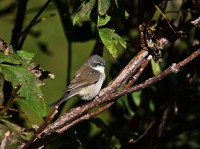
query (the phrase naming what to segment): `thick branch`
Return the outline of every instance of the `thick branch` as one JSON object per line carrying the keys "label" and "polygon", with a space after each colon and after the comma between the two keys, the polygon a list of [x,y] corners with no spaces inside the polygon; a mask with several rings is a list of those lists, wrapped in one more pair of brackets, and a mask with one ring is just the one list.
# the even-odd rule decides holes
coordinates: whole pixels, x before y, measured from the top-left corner
{"label": "thick branch", "polygon": [[109,83],[109,84],[106,88],[102,89],[99,95],[100,96],[104,96],[106,94],[111,93],[115,91],[116,91],[116,89],[122,85],[133,76],[133,75],[140,66],[144,61],[148,54],[148,51],[144,50],[141,50],[128,64],[119,74],[113,81]]}
{"label": "thick branch", "polygon": [[[112,101],[124,95],[126,95],[134,92],[138,90],[143,89],[159,81],[170,74],[175,73],[176,73],[184,66],[200,55],[200,49],[191,54],[191,55],[182,61],[177,64],[173,63],[172,65],[162,72],[156,76],[151,78],[150,78],[144,82],[133,87],[107,95],[104,96],[100,98],[97,98],[94,100],[79,107],[74,108],[70,110],[70,111],[59,118],[58,120],[51,124],[46,127],[48,128],[44,129],[44,130],[42,134],[45,135],[47,135],[53,132],[57,132],[59,133],[62,128],[73,121],[75,116],[75,120],[76,119],[89,110],[99,105],[108,101]],[[87,115],[86,118],[84,119],[87,119]]]}

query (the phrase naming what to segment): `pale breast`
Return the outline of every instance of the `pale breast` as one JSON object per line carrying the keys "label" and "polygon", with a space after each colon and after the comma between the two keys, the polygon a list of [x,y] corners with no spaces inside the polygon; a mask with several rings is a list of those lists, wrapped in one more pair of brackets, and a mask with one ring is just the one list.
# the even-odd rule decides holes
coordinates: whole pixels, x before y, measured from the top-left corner
{"label": "pale breast", "polygon": [[105,79],[105,75],[103,72],[98,82],[94,84],[84,88],[84,89],[80,91],[78,95],[82,98],[80,99],[86,100],[90,100],[96,96],[99,92]]}

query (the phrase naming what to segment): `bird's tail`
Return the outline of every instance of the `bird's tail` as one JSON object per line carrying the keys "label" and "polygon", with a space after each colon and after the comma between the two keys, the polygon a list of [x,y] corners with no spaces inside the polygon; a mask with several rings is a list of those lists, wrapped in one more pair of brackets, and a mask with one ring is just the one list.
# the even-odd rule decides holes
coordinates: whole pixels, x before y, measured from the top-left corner
{"label": "bird's tail", "polygon": [[55,106],[53,107],[58,106],[65,101],[71,97],[71,95],[66,93],[64,95],[54,102],[48,105],[51,106]]}
{"label": "bird's tail", "polygon": [[[60,98],[54,102],[48,105],[51,106],[55,106],[53,107],[58,106],[61,104],[61,103],[65,101],[63,97]],[[67,99],[66,98],[66,100],[67,100]]]}

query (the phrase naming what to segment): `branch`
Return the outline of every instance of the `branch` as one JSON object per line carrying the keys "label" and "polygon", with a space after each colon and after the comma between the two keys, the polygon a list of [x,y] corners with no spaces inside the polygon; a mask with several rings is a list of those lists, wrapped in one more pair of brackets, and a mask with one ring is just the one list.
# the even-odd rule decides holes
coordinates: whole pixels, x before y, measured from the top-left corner
{"label": "branch", "polygon": [[[31,142],[30,144],[38,143],[39,145],[38,141],[43,141],[43,143],[47,143],[46,141],[44,142],[44,138],[49,136],[52,133],[61,133],[65,131],[75,124],[79,122],[87,119],[94,116],[97,113],[87,114],[83,116],[82,115],[91,109],[101,104],[108,102],[112,102],[116,100],[120,97],[124,95],[126,95],[147,87],[159,81],[165,77],[173,73],[177,73],[180,69],[197,57],[200,56],[200,48],[182,61],[178,63],[174,63],[169,67],[159,74],[157,76],[150,78],[142,83],[139,84],[127,89],[110,94],[105,94],[103,95],[105,96],[95,98],[94,100],[79,107],[76,107],[72,109],[67,113],[63,115],[53,123],[49,125],[36,137],[39,137],[34,139],[35,142]],[[105,87],[104,92],[105,93],[106,89]],[[107,91],[111,91],[109,90],[107,90]],[[109,106],[109,105],[110,104],[106,105]]]}
{"label": "branch", "polygon": [[39,17],[42,13],[47,7],[51,1],[52,0],[47,0],[47,1],[37,13],[26,28],[22,33],[21,39],[18,45],[18,49],[17,50],[21,49],[28,34],[34,25],[36,24]]}
{"label": "branch", "polygon": [[[101,104],[101,99],[103,98],[97,98],[79,107],[72,108],[70,111],[62,116],[53,123],[49,125],[42,131],[41,130],[37,131],[36,135],[34,135],[32,139],[27,142],[23,149],[29,148],[31,144],[37,140],[37,137],[40,137],[50,133],[51,132],[57,132],[57,130],[65,126],[71,122],[82,116],[84,114],[91,109]],[[144,50],[141,50],[127,65],[113,81],[105,88],[101,90],[99,97],[107,96],[110,93],[116,91],[116,89],[126,82],[136,71],[145,60],[145,58],[148,54],[148,51]],[[41,127],[39,128],[43,128],[45,127]],[[66,118],[67,116],[67,120]]]}
{"label": "branch", "polygon": [[[114,101],[118,98],[124,95],[126,95],[147,87],[159,81],[165,77],[173,73],[176,73],[183,67],[194,59],[198,57],[200,54],[200,49],[191,54],[191,55],[182,61],[178,63],[179,64],[174,63],[169,67],[159,74],[157,76],[150,78],[144,82],[127,89],[122,90],[115,93],[110,94],[100,98],[97,98],[91,102],[84,105],[83,106],[71,109],[68,113],[64,114],[61,118],[56,121],[55,123],[51,124],[43,131],[45,135],[47,135],[52,132],[62,132],[64,131],[62,127],[65,127],[62,125],[66,125],[70,123],[73,117],[73,112],[74,114],[75,112],[77,117],[77,113],[81,112],[82,113],[86,112],[94,107],[96,107],[96,106],[106,102],[109,101]],[[84,118],[87,119],[88,115]],[[59,128],[59,125],[61,125],[61,128]],[[62,131],[59,130],[61,129]],[[86,109],[87,111],[85,111]],[[68,128],[67,126],[66,128]],[[81,119],[82,121],[82,118]]]}
{"label": "branch", "polygon": [[122,85],[133,76],[133,75],[140,66],[145,60],[145,58],[149,53],[149,52],[145,50],[141,50],[127,65],[119,74],[112,82],[110,82],[106,88],[102,89],[99,95],[100,97],[113,92],[117,90],[116,89]]}
{"label": "branch", "polygon": [[19,0],[18,3],[18,7],[16,19],[14,28],[12,32],[11,43],[12,47],[13,45],[14,50],[19,50],[18,48],[18,44],[20,39],[21,33],[23,26],[25,16],[26,12],[27,0]]}
{"label": "branch", "polygon": [[[120,73],[106,88],[102,89],[98,97],[91,101],[81,106],[73,108],[67,113],[63,115],[53,123],[44,128],[40,133],[34,136],[23,148],[27,148],[33,145],[40,146],[45,144],[48,143],[50,134],[53,133],[61,133],[65,131],[77,123],[92,117],[104,111],[108,108],[120,97],[124,95],[132,93],[136,91],[147,87],[159,81],[165,77],[173,73],[177,73],[181,68],[194,59],[200,55],[200,50],[198,50],[193,53],[188,57],[182,61],[178,63],[179,64],[174,63],[168,68],[156,76],[149,79],[142,83],[130,88],[126,88],[121,91],[115,92],[117,89],[119,87],[129,80],[135,73],[137,74],[135,76],[140,76],[140,73],[136,73],[136,72],[140,69],[142,64],[146,63],[146,57],[148,56],[149,52],[143,49],[136,55]],[[98,110],[94,112],[89,114],[84,114],[86,113],[91,109],[104,103],[108,104],[102,107]],[[195,27],[191,24],[190,20],[186,26],[189,28]],[[133,81],[134,83],[134,76],[132,82]],[[189,27],[187,26],[189,23]]]}

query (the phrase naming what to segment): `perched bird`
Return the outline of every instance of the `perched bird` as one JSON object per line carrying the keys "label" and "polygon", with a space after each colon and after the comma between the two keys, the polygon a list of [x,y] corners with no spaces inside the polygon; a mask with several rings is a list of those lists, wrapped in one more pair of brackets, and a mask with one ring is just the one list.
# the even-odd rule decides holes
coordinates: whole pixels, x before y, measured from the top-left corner
{"label": "perched bird", "polygon": [[94,56],[89,57],[89,59],[82,65],[78,71],[77,70],[74,77],[70,82],[70,84],[65,91],[63,96],[53,103],[48,106],[58,106],[65,101],[71,97],[76,95],[80,96],[82,100],[88,100],[88,101],[94,98],[99,92],[101,88],[106,76],[105,75],[104,68],[105,70],[105,62],[103,58],[97,55],[92,55]]}

